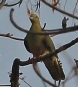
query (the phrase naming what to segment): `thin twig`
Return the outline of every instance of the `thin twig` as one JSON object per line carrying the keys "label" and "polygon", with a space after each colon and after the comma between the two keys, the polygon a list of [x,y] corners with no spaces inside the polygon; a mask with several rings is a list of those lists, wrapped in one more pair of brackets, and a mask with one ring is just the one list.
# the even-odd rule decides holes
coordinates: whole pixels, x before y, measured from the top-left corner
{"label": "thin twig", "polygon": [[11,4],[7,4],[7,3],[3,5],[9,7],[14,6],[20,3],[18,1],[17,3]]}
{"label": "thin twig", "polygon": [[15,40],[24,41],[24,39],[13,37],[13,34],[8,33],[6,34],[1,34],[0,32],[0,36],[7,37]]}
{"label": "thin twig", "polygon": [[24,78],[20,78],[19,76],[19,80],[20,79],[26,83],[29,87],[32,87],[29,83],[24,80]]}
{"label": "thin twig", "polygon": [[66,6],[67,0],[65,1],[64,10],[65,12],[65,8]]}
{"label": "thin twig", "polygon": [[12,4],[7,4],[7,3],[3,5],[9,7],[14,6],[21,3],[21,0],[16,3]]}
{"label": "thin twig", "polygon": [[2,84],[4,85],[0,85],[1,86],[12,86],[10,85],[6,85]]}
{"label": "thin twig", "polygon": [[78,0],[77,1],[74,8],[73,12],[73,16],[75,14],[77,3],[78,5]]}

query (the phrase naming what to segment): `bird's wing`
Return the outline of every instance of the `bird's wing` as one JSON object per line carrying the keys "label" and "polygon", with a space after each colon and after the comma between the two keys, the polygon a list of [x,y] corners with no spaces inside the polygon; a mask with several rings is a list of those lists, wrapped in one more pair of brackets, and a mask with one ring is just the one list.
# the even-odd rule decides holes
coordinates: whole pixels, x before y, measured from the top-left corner
{"label": "bird's wing", "polygon": [[47,34],[43,40],[43,43],[45,47],[49,52],[50,50],[50,52],[55,50],[55,48],[54,44],[51,39]]}
{"label": "bird's wing", "polygon": [[[59,80],[63,79],[61,80],[65,79],[65,76],[61,65],[58,59],[58,56],[56,55],[51,58],[47,58],[46,60],[43,60],[44,63],[49,72],[53,78],[55,80]],[[55,49],[55,47],[52,41],[49,36],[45,36],[44,41],[43,39],[43,43],[46,48],[49,52],[53,52]]]}
{"label": "bird's wing", "polygon": [[28,37],[25,37],[24,40],[24,44],[28,52],[30,52],[30,48],[29,50],[27,39],[26,38]]}

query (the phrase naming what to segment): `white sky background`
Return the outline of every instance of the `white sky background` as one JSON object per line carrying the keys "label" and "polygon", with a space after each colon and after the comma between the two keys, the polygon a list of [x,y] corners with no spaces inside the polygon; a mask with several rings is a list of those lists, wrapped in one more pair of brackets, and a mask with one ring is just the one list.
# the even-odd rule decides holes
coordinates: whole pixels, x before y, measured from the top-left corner
{"label": "white sky background", "polygon": [[[15,58],[20,58],[20,60],[28,60],[29,57],[33,57],[32,56],[29,52],[27,52],[24,46],[23,41],[16,41],[8,38],[2,37],[0,37],[0,84],[10,84],[9,80],[10,80],[8,73],[11,69],[13,62]],[[26,0],[24,0],[20,7],[20,9],[18,5],[13,7],[3,7],[3,8],[0,12],[0,33],[10,33],[14,35],[16,37],[24,38],[26,35],[25,33],[21,32],[14,27],[11,23],[9,19],[10,9],[13,8],[15,9],[14,14],[14,19],[17,24],[24,28],[29,30],[31,25],[31,23],[29,19],[28,19],[26,7]],[[40,21],[43,28],[44,23],[47,23],[46,28],[47,29],[54,29],[61,28],[61,22],[64,16],[64,15],[56,11],[52,12],[52,9],[42,3],[41,2],[40,17]],[[75,44],[75,45],[65,51],[62,52],[58,54],[60,60],[61,60],[63,68],[66,77],[68,74],[73,66],[75,65],[74,58],[77,59],[78,59],[78,44]],[[25,80],[33,87],[43,87],[43,85],[40,79],[35,73],[32,67],[32,65],[27,65],[29,66],[21,67],[20,68],[20,72],[23,72],[23,75],[20,77],[26,76]],[[60,47],[60,46],[65,44],[68,43],[74,39],[78,37],[78,31],[76,31],[76,32],[64,34],[53,37],[52,39],[54,43],[56,48]],[[44,64],[40,62],[39,65],[41,71],[43,76],[49,80],[53,82],[54,82],[44,65]],[[66,11],[71,12],[72,14],[73,10],[74,6],[75,6],[76,0],[68,0],[66,6]],[[78,85],[78,77],[74,78],[68,82],[67,82],[65,87],[77,87]],[[72,26],[72,18],[69,17],[69,19],[67,23],[67,27]],[[20,87],[30,87],[22,81],[20,81]],[[60,0],[61,4],[61,8],[64,9],[65,0]],[[69,61],[67,61],[68,57],[73,58]],[[77,23],[75,24],[78,24],[78,22],[77,20],[73,20]],[[11,1],[15,2],[17,0],[11,0]],[[10,3],[10,0],[9,0],[6,1]],[[76,15],[78,16],[78,12]],[[50,87],[49,84],[48,87]],[[70,62],[72,61],[73,63]],[[68,17],[67,15],[66,17]]]}

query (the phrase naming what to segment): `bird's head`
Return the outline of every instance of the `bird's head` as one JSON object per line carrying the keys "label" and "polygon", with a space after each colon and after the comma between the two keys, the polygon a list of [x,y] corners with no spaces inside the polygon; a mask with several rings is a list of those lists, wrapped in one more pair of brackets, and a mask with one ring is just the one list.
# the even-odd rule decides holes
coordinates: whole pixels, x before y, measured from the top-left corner
{"label": "bird's head", "polygon": [[29,13],[28,15],[31,22],[34,23],[39,22],[39,18],[36,14],[32,13]]}

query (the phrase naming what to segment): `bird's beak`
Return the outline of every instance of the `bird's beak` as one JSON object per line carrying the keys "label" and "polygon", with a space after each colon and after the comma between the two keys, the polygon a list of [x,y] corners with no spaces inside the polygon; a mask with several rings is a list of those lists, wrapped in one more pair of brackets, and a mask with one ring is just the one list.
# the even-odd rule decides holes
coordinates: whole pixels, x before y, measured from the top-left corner
{"label": "bird's beak", "polygon": [[29,19],[32,20],[33,20],[33,17],[31,15],[34,13],[32,12],[28,14]]}
{"label": "bird's beak", "polygon": [[31,17],[31,13],[28,13],[28,17],[30,18]]}

